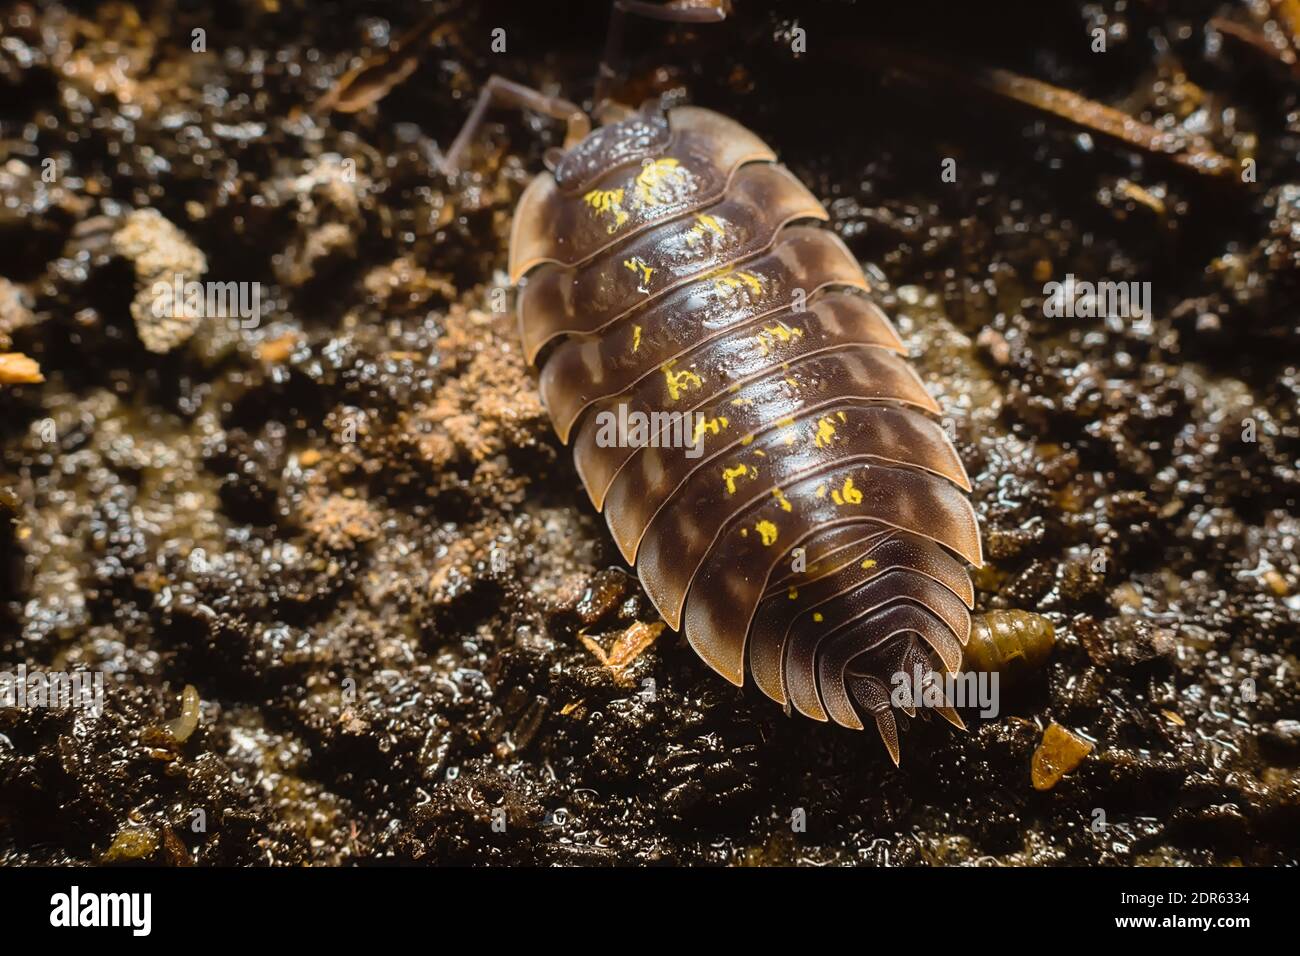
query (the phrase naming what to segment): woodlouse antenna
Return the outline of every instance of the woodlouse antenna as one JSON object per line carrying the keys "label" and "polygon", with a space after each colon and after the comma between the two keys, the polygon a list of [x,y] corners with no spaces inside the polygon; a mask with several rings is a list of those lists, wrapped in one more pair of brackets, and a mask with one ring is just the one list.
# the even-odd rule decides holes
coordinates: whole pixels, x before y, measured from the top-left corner
{"label": "woodlouse antenna", "polygon": [[627,14],[664,22],[698,24],[719,23],[726,19],[730,11],[728,0],[673,0],[665,4],[648,3],[643,0],[614,0],[602,58],[596,77],[593,112],[598,112],[609,99],[613,83],[618,74],[615,65],[621,63]]}
{"label": "woodlouse antenna", "polygon": [[[528,109],[567,123],[564,149],[568,150],[586,138],[591,130],[591,119],[579,106],[565,99],[550,95],[494,74],[487,81],[465,123],[440,163],[440,169],[446,175],[452,175],[458,170],[469,145],[482,127],[488,110],[494,107]],[[610,109],[609,89],[617,73],[612,65],[621,58],[626,15],[630,14],[654,20],[678,23],[716,23],[725,20],[729,12],[728,0],[674,0],[662,5],[636,0],[614,0],[603,56],[596,79],[593,113],[604,120],[612,117],[623,118],[625,111]],[[549,150],[546,162],[548,169],[555,169],[561,156]]]}
{"label": "woodlouse antenna", "polygon": [[457,171],[470,143],[478,133],[490,108],[501,107],[531,110],[566,123],[565,149],[569,148],[583,140],[591,132],[591,121],[585,112],[575,104],[562,98],[552,96],[494,74],[488,79],[464,125],[441,161],[441,171],[446,175],[452,175]]}

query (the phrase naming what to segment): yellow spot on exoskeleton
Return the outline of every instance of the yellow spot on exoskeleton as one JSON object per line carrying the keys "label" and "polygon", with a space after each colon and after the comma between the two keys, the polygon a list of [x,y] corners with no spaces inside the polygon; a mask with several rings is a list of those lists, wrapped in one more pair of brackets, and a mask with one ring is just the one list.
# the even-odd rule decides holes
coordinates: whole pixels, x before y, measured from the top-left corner
{"label": "yellow spot on exoskeleton", "polygon": [[756,449],[754,452],[755,455],[759,457],[766,457],[766,453],[761,449]]}
{"label": "yellow spot on exoskeleton", "polygon": [[732,467],[723,469],[722,476],[726,486],[728,494],[734,494],[736,489],[736,479],[741,478],[753,479],[757,477],[758,471],[751,466],[742,463]]}
{"label": "yellow spot on exoskeleton", "polygon": [[821,483],[816,490],[814,496],[818,499],[824,499],[828,490],[827,485]]}
{"label": "yellow spot on exoskeleton", "polygon": [[860,563],[863,569],[870,569],[876,566],[877,562],[873,559],[866,559]]}
{"label": "yellow spot on exoskeleton", "polygon": [[628,269],[638,276],[638,280],[641,284],[643,292],[645,283],[648,283],[655,269],[646,264],[638,255],[624,260],[623,265]]}
{"label": "yellow spot on exoskeleton", "polygon": [[754,435],[751,433],[745,436],[741,439],[740,443],[742,447],[746,447],[752,443],[754,439]]}
{"label": "yellow spot on exoskeleton", "polygon": [[839,419],[842,423],[847,421],[846,415],[844,411],[838,411],[837,415]]}
{"label": "yellow spot on exoskeleton", "polygon": [[692,439],[692,445],[698,443],[701,437],[706,430],[711,434],[716,435],[722,430],[726,429],[729,424],[729,420],[724,416],[719,416],[712,419],[707,419],[702,416],[697,420]]}
{"label": "yellow spot on exoskeleton", "polygon": [[836,431],[833,425],[828,418],[823,417],[818,420],[817,429],[815,436],[815,445],[819,448],[823,448],[828,446],[834,438]]}
{"label": "yellow spot on exoskeleton", "polygon": [[778,488],[772,488],[772,494],[779,504],[783,511],[789,512],[793,510],[792,505],[784,495],[782,489]]}
{"label": "yellow spot on exoskeleton", "polygon": [[793,600],[797,599],[798,595],[798,591],[797,588],[792,586],[788,590],[788,599]]}
{"label": "yellow spot on exoskeleton", "polygon": [[613,233],[627,221],[628,215],[622,208],[624,190],[620,188],[613,190],[592,190],[585,194],[583,199],[597,215],[605,215],[613,220],[606,231]]}
{"label": "yellow spot on exoskeleton", "polygon": [[745,398],[738,398],[732,400],[730,404],[735,407],[741,407],[751,405],[753,404],[753,399]]}
{"label": "yellow spot on exoskeleton", "polygon": [[725,236],[725,228],[714,216],[706,214],[696,214],[694,224],[686,234],[685,240],[688,246],[694,246],[710,232],[718,236]]}
{"label": "yellow spot on exoskeleton", "polygon": [[689,179],[689,173],[676,158],[664,158],[645,163],[635,182],[637,200],[643,205],[654,206],[671,200],[675,189]]}
{"label": "yellow spot on exoskeleton", "polygon": [[841,489],[832,492],[832,497],[836,505],[853,504],[858,504],[862,502],[863,498],[862,492],[854,486],[853,479],[850,477],[845,479],[844,484]]}
{"label": "yellow spot on exoskeleton", "polygon": [[824,621],[824,617],[822,613],[816,611],[813,616],[814,622],[820,623]]}
{"label": "yellow spot on exoskeleton", "polygon": [[803,328],[787,326],[784,322],[779,321],[773,325],[765,327],[755,337],[761,355],[767,356],[777,342],[785,343],[802,337],[804,333]]}
{"label": "yellow spot on exoskeleton", "polygon": [[639,348],[643,331],[641,325],[634,325],[633,330],[633,338],[632,351],[635,353]]}
{"label": "yellow spot on exoskeleton", "polygon": [[[777,427],[785,429],[791,429],[794,424],[794,419],[792,415],[776,422]],[[795,438],[795,434],[792,429],[783,439],[785,445],[789,446],[793,445]]]}
{"label": "yellow spot on exoskeleton", "polygon": [[670,399],[674,401],[678,400],[683,392],[689,389],[697,389],[703,385],[700,377],[690,370],[674,371],[675,359],[662,366],[661,370],[665,377]]}
{"label": "yellow spot on exoskeleton", "polygon": [[755,524],[755,530],[759,533],[764,546],[770,546],[777,540],[778,534],[778,528],[773,522],[766,520],[761,520]]}
{"label": "yellow spot on exoskeleton", "polygon": [[714,280],[715,288],[720,292],[725,294],[743,288],[747,289],[751,295],[757,297],[762,293],[762,284],[759,277],[749,272],[733,272],[726,270],[718,275]]}

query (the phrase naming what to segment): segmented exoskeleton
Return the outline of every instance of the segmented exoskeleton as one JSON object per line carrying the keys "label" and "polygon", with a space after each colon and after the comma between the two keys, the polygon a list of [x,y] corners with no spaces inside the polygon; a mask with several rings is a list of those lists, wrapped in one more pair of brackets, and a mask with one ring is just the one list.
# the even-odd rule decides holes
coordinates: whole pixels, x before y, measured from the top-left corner
{"label": "segmented exoskeleton", "polygon": [[[856,260],[823,222],[824,208],[753,133],[721,115],[691,106],[662,111],[654,103],[585,137],[529,186],[516,209],[510,248],[510,278],[523,284],[517,303],[526,358],[540,363],[542,395],[560,439],[573,442],[578,474],[660,613],[718,673],[740,686],[747,668],[764,693],[812,718],[859,729],[869,715],[896,763],[900,754],[891,693],[894,675],[958,670],[971,625],[972,585],[961,559],[982,565],[981,544],[966,473],[951,443],[931,416],[940,409],[902,357],[904,349],[886,317],[867,297],[869,286]],[[620,412],[662,413],[651,428],[666,439],[666,412],[690,413],[692,456],[667,441],[603,441],[600,411]]]}

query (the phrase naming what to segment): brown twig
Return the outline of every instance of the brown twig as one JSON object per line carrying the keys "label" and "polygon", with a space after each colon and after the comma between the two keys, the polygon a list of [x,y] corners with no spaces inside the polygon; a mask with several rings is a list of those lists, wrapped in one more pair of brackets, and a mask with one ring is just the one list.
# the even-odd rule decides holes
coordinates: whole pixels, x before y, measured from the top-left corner
{"label": "brown twig", "polygon": [[972,88],[1002,101],[1010,101],[1092,133],[1109,138],[1143,153],[1163,157],[1186,169],[1218,179],[1238,181],[1235,164],[1217,151],[1206,137],[1181,131],[1162,131],[1120,110],[1097,102],[1077,93],[1003,69],[941,63],[920,55],[871,45],[872,57],[904,73],[940,83],[954,92]]}
{"label": "brown twig", "polygon": [[319,113],[334,111],[349,113],[357,112],[379,101],[414,72],[424,51],[452,29],[450,24],[436,25],[446,15],[440,11],[428,15],[404,34],[389,48],[367,58],[343,75],[326,94],[317,101],[313,109]]}
{"label": "brown twig", "polygon": [[1241,44],[1247,49],[1267,60],[1270,64],[1279,65],[1288,70],[1296,78],[1300,78],[1300,61],[1290,39],[1283,38],[1277,43],[1256,29],[1219,17],[1215,17],[1206,23],[1208,27]]}

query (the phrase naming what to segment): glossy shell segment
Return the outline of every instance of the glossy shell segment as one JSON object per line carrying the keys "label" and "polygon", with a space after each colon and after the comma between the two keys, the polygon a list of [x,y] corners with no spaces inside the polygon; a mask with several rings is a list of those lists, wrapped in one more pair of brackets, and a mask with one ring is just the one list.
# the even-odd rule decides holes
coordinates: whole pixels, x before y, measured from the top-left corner
{"label": "glossy shell segment", "polygon": [[764,143],[735,122],[708,111],[685,107],[673,111],[671,130],[665,117],[637,114],[630,123],[604,127],[593,134],[561,163],[555,175],[536,176],[519,202],[512,228],[509,269],[512,283],[543,262],[572,267],[645,228],[715,203],[724,193],[735,171],[745,163],[776,160]]}

